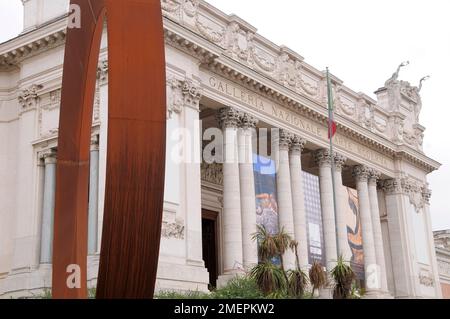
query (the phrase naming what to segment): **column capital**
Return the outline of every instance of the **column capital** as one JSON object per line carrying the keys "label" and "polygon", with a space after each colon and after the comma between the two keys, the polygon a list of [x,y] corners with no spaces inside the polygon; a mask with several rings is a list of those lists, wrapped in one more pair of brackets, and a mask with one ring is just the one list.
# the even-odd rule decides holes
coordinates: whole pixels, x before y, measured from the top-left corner
{"label": "column capital", "polygon": [[299,136],[294,134],[293,135],[291,141],[290,149],[291,153],[300,154],[301,154],[307,141]]}
{"label": "column capital", "polygon": [[219,110],[216,116],[220,126],[224,129],[227,128],[236,128],[239,126],[240,122],[240,116],[239,112],[235,109],[231,107],[224,107]]}
{"label": "column capital", "polygon": [[393,178],[395,179],[391,179],[383,180],[379,181],[379,185],[382,190],[387,194],[391,194],[400,193],[402,192],[402,187],[401,180],[399,179]]}
{"label": "column capital", "polygon": [[331,165],[332,158],[333,158],[331,154],[329,149],[321,149],[314,152],[313,155],[315,163],[320,166],[325,165]]}
{"label": "column capital", "polygon": [[282,150],[289,150],[291,143],[291,139],[292,141],[293,134],[284,129],[280,129],[279,132],[278,139],[278,143],[281,151]]}
{"label": "column capital", "polygon": [[335,153],[334,155],[334,159],[335,167],[338,171],[342,171],[342,169],[347,160],[347,157],[338,153]]}
{"label": "column capital", "polygon": [[369,176],[369,184],[373,185],[377,185],[377,183],[381,176],[381,172],[378,171],[374,169],[370,169]]}
{"label": "column capital", "polygon": [[182,85],[181,89],[184,100],[184,102],[185,106],[190,107],[196,110],[199,110],[199,104],[201,99],[203,95],[203,92],[200,86],[195,84],[191,79],[184,79],[186,80],[182,81]]}
{"label": "column capital", "polygon": [[357,181],[362,181],[367,182],[370,176],[371,170],[369,167],[362,165],[358,165],[353,168],[353,172],[352,172],[354,179],[355,177]]}
{"label": "column capital", "polygon": [[57,152],[53,149],[48,149],[38,152],[38,158],[44,161],[46,165],[47,164],[56,164],[57,156]]}
{"label": "column capital", "polygon": [[243,112],[241,112],[240,115],[240,127],[244,129],[244,130],[251,129],[255,129],[257,124],[258,124],[259,120],[255,117],[247,113]]}

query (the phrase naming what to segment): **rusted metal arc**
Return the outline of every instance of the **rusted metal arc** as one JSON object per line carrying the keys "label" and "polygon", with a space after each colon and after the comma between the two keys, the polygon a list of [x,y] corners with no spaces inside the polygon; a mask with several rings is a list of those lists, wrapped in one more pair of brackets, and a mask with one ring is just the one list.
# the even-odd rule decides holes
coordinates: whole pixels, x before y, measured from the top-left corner
{"label": "rusted metal arc", "polygon": [[[87,222],[89,166],[89,151],[97,65],[105,11],[108,18],[109,92],[108,144],[106,186],[103,233],[97,293],[97,298],[152,298],[156,277],[162,218],[164,183],[166,112],[164,43],[161,9],[159,0],[72,0],[71,4],[79,5],[81,9],[81,29],[68,29],[66,41],[58,150],[56,203],[55,207],[53,265],[53,298],[86,298]],[[71,289],[67,285],[68,265],[78,265],[81,270],[81,288]]]}

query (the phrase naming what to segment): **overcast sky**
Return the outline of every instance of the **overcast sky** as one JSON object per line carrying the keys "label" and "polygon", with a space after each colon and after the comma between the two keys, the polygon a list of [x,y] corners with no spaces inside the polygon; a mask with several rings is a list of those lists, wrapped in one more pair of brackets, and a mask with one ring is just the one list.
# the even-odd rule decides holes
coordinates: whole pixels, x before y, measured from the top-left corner
{"label": "overcast sky", "polygon": [[[364,0],[211,0],[207,1],[226,13],[234,13],[257,28],[260,34],[279,45],[283,44],[296,51],[305,58],[306,62],[319,69],[329,66],[333,74],[340,78],[348,86],[357,92],[361,91],[373,97],[373,92],[384,84],[402,61],[408,60],[412,63],[400,73],[400,79],[409,81],[416,86],[422,76],[431,75],[431,79],[425,83],[422,91],[423,107],[420,121],[427,129],[425,134],[424,147],[426,154],[443,164],[442,168],[428,177],[433,194],[431,204],[433,226],[435,230],[450,229],[450,179],[450,80],[450,20],[448,16],[450,9],[450,0]],[[20,0],[0,0],[0,43],[18,34],[22,28],[22,6]]]}

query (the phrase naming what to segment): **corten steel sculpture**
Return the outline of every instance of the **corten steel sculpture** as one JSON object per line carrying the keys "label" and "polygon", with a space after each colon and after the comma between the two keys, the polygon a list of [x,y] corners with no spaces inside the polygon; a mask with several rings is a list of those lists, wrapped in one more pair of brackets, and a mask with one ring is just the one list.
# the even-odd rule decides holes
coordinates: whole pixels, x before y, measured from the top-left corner
{"label": "corten steel sculpture", "polygon": [[[57,168],[57,187],[54,226],[53,271],[53,298],[87,298],[87,232],[89,161],[93,105],[101,37],[105,19],[107,20],[109,65],[109,108],[106,189],[100,266],[98,279],[97,298],[152,298],[155,284],[160,240],[164,188],[166,111],[164,38],[160,0],[72,0],[70,4],[79,6],[81,15],[81,28],[69,28],[67,32],[62,91]],[[73,264],[81,270],[81,287],[70,288],[69,282]]]}

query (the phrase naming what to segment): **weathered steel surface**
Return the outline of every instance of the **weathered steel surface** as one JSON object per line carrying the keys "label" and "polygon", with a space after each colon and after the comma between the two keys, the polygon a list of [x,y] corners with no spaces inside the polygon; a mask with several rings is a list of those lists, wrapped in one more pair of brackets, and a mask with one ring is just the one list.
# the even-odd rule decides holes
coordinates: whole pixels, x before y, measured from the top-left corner
{"label": "weathered steel surface", "polygon": [[[100,264],[97,293],[97,298],[152,298],[156,277],[163,207],[166,115],[164,39],[160,0],[72,0],[71,4],[79,5],[81,9],[81,29],[68,29],[65,55],[58,150],[53,267],[53,298],[86,298],[87,223],[89,164],[89,153],[96,74],[103,21],[106,12],[108,28],[109,90],[108,143],[106,189]],[[68,270],[69,265],[78,265],[81,270],[81,287],[72,289],[67,286]]]}

